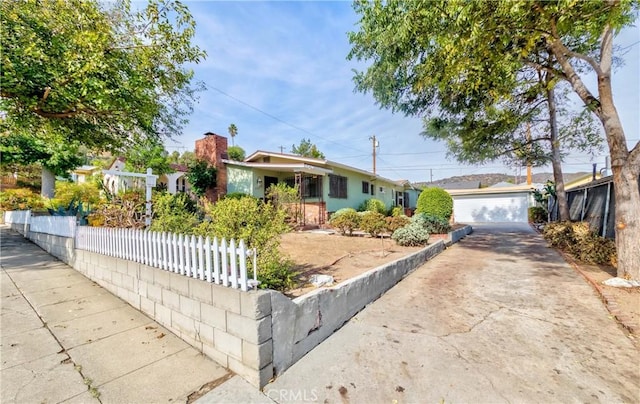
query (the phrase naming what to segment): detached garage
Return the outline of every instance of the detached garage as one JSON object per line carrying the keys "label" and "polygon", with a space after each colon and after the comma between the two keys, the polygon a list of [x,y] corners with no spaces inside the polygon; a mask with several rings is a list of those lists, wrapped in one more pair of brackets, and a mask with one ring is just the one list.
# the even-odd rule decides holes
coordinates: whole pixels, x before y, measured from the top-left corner
{"label": "detached garage", "polygon": [[531,187],[514,186],[507,188],[493,188],[458,190],[448,190],[453,199],[453,214],[455,222],[464,223],[493,222],[509,222],[528,223],[528,207],[534,206],[534,202]]}

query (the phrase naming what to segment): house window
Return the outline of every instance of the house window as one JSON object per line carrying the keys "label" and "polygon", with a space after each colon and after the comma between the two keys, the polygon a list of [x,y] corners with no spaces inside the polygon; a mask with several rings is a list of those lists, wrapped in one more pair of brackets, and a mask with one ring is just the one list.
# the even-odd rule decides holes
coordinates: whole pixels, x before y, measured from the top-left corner
{"label": "house window", "polygon": [[369,194],[369,182],[365,181],[362,181],[362,193],[365,194]]}
{"label": "house window", "polygon": [[184,177],[181,177],[176,179],[176,192],[186,192],[186,181]]}
{"label": "house window", "polygon": [[[320,196],[321,190],[321,178],[317,176],[306,176],[308,177],[303,177],[300,186],[301,193],[301,197],[306,198],[315,198]],[[283,181],[290,187],[295,187],[295,177],[289,177]]]}
{"label": "house window", "polygon": [[370,194],[373,195],[375,194],[375,188],[374,184],[370,184]]}
{"label": "house window", "polygon": [[335,175],[329,174],[329,197],[336,198],[347,199],[347,177],[339,176],[340,175]]}
{"label": "house window", "polygon": [[385,192],[383,187],[379,187],[379,193],[382,194]]}

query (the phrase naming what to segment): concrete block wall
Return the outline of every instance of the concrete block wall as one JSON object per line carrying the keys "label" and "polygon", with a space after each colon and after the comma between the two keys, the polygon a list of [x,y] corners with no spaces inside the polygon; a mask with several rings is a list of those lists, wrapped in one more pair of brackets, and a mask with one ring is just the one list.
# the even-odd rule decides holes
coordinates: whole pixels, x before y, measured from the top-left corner
{"label": "concrete block wall", "polygon": [[[158,322],[214,360],[238,374],[257,387],[262,388],[275,376],[281,373],[337,330],[353,316],[425,262],[444,250],[445,242],[441,240],[411,255],[371,270],[334,287],[318,289],[293,300],[276,291],[256,291],[244,292],[154,268],[141,264],[73,248],[73,239],[31,232],[30,239],[53,255],[68,263],[83,274]],[[468,225],[449,238],[454,242],[472,231]]]}
{"label": "concrete block wall", "polygon": [[471,226],[467,225],[463,227],[448,233],[448,238],[445,243],[448,246],[458,242],[459,240],[463,238],[467,235],[472,233],[473,230]]}
{"label": "concrete block wall", "polygon": [[9,225],[12,230],[17,232],[22,235],[25,236],[25,234],[28,234],[29,224],[12,223]]}
{"label": "concrete block wall", "polygon": [[273,353],[273,368],[276,375],[280,374],[338,329],[347,321],[367,305],[377,299],[385,292],[426,261],[444,250],[446,244],[441,240],[413,254],[371,270],[331,288],[321,288],[293,300],[277,292],[271,292],[271,306]]}
{"label": "concrete block wall", "polygon": [[[43,233],[32,232],[27,230],[27,234],[29,239],[53,256],[70,265],[73,265],[73,261],[75,256],[74,240],[71,238]],[[20,225],[24,230],[24,225]]]}
{"label": "concrete block wall", "polygon": [[137,263],[86,251],[76,250],[75,268],[83,274],[158,322],[217,362],[238,374],[257,387],[262,388],[273,376],[272,356],[273,346],[271,335],[271,300],[269,292],[260,290],[245,292],[158,269]]}

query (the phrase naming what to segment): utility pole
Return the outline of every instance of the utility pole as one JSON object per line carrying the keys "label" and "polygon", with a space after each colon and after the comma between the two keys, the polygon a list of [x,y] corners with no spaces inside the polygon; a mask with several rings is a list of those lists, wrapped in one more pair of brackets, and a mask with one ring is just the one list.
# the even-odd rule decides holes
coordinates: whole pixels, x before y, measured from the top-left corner
{"label": "utility pole", "polygon": [[284,149],[284,146],[280,146],[281,154],[284,154],[284,150],[283,152]]}
{"label": "utility pole", "polygon": [[372,140],[372,146],[373,166],[373,171],[374,177],[376,174],[376,147],[380,146],[379,145],[378,141],[376,140],[376,136],[374,135],[368,138],[371,140]]}
{"label": "utility pole", "polygon": [[430,182],[433,183],[433,169],[430,169]]}

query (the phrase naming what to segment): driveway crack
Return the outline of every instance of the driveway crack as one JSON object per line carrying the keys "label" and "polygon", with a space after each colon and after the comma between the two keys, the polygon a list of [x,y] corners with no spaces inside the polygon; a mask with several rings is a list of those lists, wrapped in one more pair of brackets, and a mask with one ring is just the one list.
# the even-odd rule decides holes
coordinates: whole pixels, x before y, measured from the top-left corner
{"label": "driveway crack", "polygon": [[489,312],[481,319],[475,323],[465,331],[453,331],[449,333],[440,335],[438,335],[439,338],[443,338],[448,337],[452,335],[456,335],[465,334],[472,332],[477,326],[481,324],[485,321],[495,313],[505,308],[501,306]]}

